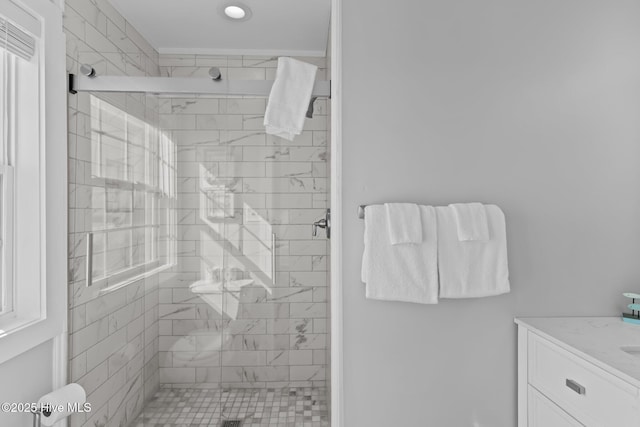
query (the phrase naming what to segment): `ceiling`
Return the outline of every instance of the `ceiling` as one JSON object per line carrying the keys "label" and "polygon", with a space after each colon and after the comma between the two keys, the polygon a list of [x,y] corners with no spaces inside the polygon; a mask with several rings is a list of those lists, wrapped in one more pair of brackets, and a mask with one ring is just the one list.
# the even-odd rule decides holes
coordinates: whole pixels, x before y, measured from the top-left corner
{"label": "ceiling", "polygon": [[221,11],[226,5],[239,3],[232,0],[109,0],[118,11],[161,53],[239,54],[248,55],[259,55],[324,56],[328,42],[331,0],[241,0],[242,4],[248,6],[252,12],[251,18],[244,21],[234,22],[223,16]]}

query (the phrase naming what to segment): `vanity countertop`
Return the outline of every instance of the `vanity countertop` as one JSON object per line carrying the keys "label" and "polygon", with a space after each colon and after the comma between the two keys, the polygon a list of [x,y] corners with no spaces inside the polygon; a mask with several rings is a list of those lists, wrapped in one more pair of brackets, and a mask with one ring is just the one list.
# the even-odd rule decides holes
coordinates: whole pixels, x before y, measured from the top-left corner
{"label": "vanity countertop", "polygon": [[[554,317],[532,318],[515,318],[516,323],[551,341],[570,352],[579,356],[610,373],[640,388],[640,326],[623,322],[620,317]],[[630,354],[622,350],[621,347],[631,348],[636,354]]]}

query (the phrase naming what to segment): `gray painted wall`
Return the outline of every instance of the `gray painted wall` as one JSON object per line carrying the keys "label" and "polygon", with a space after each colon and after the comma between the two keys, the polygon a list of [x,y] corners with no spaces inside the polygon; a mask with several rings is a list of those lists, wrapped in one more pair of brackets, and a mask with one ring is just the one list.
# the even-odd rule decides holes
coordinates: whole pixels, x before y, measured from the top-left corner
{"label": "gray painted wall", "polygon": [[[36,403],[41,396],[52,391],[52,341],[48,341],[0,365],[0,402],[17,403]],[[33,419],[31,413],[16,413],[0,411],[0,426],[7,427],[23,427],[32,425]]]}
{"label": "gray painted wall", "polygon": [[[496,0],[355,1],[344,0],[344,285],[346,425],[350,427],[399,425],[428,426],[513,427],[516,423],[516,333],[513,316],[584,315],[617,315],[623,307],[622,290],[640,290],[640,35],[640,3],[634,0],[546,0],[531,2]],[[445,300],[436,306],[366,300],[359,278],[363,224],[356,216],[357,204],[387,201],[412,201],[430,204],[475,201],[499,204],[506,213],[512,293],[504,296],[471,300]]]}

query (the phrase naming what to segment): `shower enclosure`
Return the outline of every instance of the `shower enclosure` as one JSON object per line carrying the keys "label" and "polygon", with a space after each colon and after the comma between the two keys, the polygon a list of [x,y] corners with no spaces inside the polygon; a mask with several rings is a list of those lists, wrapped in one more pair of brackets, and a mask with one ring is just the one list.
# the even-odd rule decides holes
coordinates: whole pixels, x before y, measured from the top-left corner
{"label": "shower enclosure", "polygon": [[[224,94],[240,80],[254,80],[245,85],[260,94],[274,77],[276,58],[163,55],[160,59],[161,74],[177,82],[207,77],[211,66],[219,67],[226,88],[219,94],[176,91],[148,93],[114,91],[108,78],[95,77],[95,91],[77,93],[76,135],[82,155],[82,171],[76,170],[74,210],[76,220],[70,237],[75,251],[87,250],[73,266],[71,314],[70,379],[86,388],[93,412],[72,417],[72,426],[117,425],[220,425],[225,421],[240,421],[245,425],[328,426],[329,345],[328,242],[324,231],[312,236],[312,224],[326,216],[329,205],[328,99],[322,96],[315,101],[313,118],[306,119],[304,132],[292,142],[266,134],[262,125],[267,96]],[[319,65],[318,79],[327,80],[325,58],[303,58]]]}

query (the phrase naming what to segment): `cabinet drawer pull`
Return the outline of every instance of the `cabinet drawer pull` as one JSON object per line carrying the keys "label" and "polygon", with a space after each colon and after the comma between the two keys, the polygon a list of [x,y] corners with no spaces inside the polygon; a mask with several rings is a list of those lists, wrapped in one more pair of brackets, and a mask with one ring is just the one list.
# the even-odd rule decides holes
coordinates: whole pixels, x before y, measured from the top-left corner
{"label": "cabinet drawer pull", "polygon": [[566,379],[566,386],[568,387],[575,392],[583,396],[586,392],[586,388],[575,381],[570,379]]}

